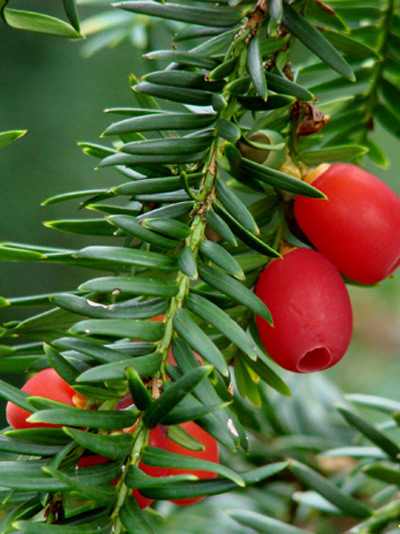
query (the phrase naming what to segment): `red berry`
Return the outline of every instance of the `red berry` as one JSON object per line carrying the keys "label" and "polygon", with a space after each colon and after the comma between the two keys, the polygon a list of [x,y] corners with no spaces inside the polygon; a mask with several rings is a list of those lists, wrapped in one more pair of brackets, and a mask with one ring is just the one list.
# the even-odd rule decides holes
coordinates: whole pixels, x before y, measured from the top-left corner
{"label": "red berry", "polygon": [[[162,428],[158,426],[150,431],[149,436],[149,446],[156,447],[167,450],[167,441]],[[81,457],[78,462],[78,467],[85,467],[102,464],[107,462],[110,460],[100,455],[90,455]],[[154,477],[159,477],[166,476],[168,472],[168,468],[162,467],[144,465],[141,461],[139,466],[142,471],[147,474]],[[136,499],[141,509],[143,509],[150,505],[155,500],[144,497],[140,494],[139,490],[135,489],[131,493]],[[120,477],[118,477],[111,485],[115,485]]]}
{"label": "red berry", "polygon": [[295,248],[284,254],[282,259],[276,259],[270,262],[261,274],[256,284],[255,293],[267,306],[271,312],[273,320],[273,326],[259,316],[256,317],[257,327],[263,344],[272,359],[283,368],[296,372],[309,372],[322,370],[331,367],[341,359],[349,344],[352,331],[352,313],[349,296],[342,278],[336,268],[319,252],[303,248]]}
{"label": "red berry", "polygon": [[328,197],[327,201],[297,196],[294,203],[294,213],[299,226],[315,247],[323,254],[348,278],[361,283],[370,284],[378,282],[393,273],[400,264],[400,198],[381,180],[364,170],[354,165],[346,163],[337,163],[329,166],[324,165],[311,172],[307,180]]}
{"label": "red berry", "polygon": [[[21,389],[32,396],[39,396],[69,405],[74,406],[73,398],[76,393],[65,380],[60,377],[53,368],[41,370],[29,379]],[[32,414],[11,402],[7,402],[6,414],[9,425],[15,429],[49,427],[58,427],[61,426],[48,423],[30,423],[25,420]]]}
{"label": "red berry", "polygon": [[[205,450],[195,451],[183,447],[168,438],[167,442],[169,451],[180,454],[210,461],[217,463],[219,462],[219,454],[217,441],[197,424],[193,422],[187,422],[179,425],[193,437],[206,446]],[[169,475],[188,474],[196,475],[199,479],[214,478],[218,475],[214,472],[190,469],[186,469],[170,468],[168,473]],[[205,497],[194,497],[196,498],[181,499],[171,500],[179,505],[188,505],[200,500]]]}

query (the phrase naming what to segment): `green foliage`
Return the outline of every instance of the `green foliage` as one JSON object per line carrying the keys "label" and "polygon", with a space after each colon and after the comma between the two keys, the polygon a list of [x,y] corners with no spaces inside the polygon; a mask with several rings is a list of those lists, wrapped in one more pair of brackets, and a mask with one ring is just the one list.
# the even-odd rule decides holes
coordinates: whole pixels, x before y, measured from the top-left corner
{"label": "green foliage", "polygon": [[[352,402],[392,415],[389,423],[375,425],[346,406],[331,407],[339,394],[321,379],[310,380],[305,394],[294,381],[278,374],[263,349],[254,324],[254,313],[272,323],[273,317],[252,289],[262,268],[273,258],[280,258],[279,243],[289,234],[284,215],[289,201],[296,195],[325,198],[317,189],[299,179],[306,165],[343,160],[357,162],[365,154],[378,165],[386,166],[384,151],[369,138],[375,117],[391,134],[399,136],[399,8],[393,0],[375,2],[321,1],[235,1],[201,4],[186,0],[178,4],[143,1],[123,2],[83,23],[82,32],[99,34],[86,45],[87,54],[129,39],[137,46],[146,47],[155,22],[174,35],[173,49],[149,50],[144,57],[158,66],[138,80],[132,75],[133,106],[106,110],[126,117],[111,124],[102,135],[110,145],[81,143],[82,150],[130,181],[109,187],[63,193],[45,200],[44,205],[78,199],[81,210],[96,210],[97,218],[48,220],[47,227],[65,232],[104,237],[104,243],[73,250],[4,242],[0,247],[0,260],[68,264],[100,270],[102,275],[83,282],[76,291],[15,298],[1,297],[1,307],[43,306],[45,310],[24,320],[3,323],[0,370],[9,372],[34,371],[51,366],[85,399],[85,409],[67,406],[27,394],[1,380],[0,396],[32,412],[29,421],[63,426],[57,429],[10,430],[0,437],[1,464],[0,475],[1,497],[6,514],[0,524],[0,532],[50,533],[79,532],[151,533],[158,520],[156,514],[141,512],[130,490],[138,487],[145,497],[164,500],[216,495],[250,485],[260,510],[228,510],[229,517],[257,532],[299,533],[328,526],[333,533],[337,514],[353,518],[352,533],[382,532],[394,520],[399,522],[400,506],[390,491],[382,496],[366,482],[371,478],[379,488],[399,485],[399,443],[386,432],[400,423],[399,405],[384,399],[353,396]],[[236,456],[236,469],[148,447],[148,430],[161,424],[169,427],[169,437],[195,450],[200,445],[177,425],[194,420]],[[11,9],[6,1],[1,3],[3,22],[15,28],[73,38],[82,38],[75,0],[62,1],[68,23],[44,14]],[[212,471],[219,477],[202,480],[192,476],[152,477],[139,470],[139,461],[152,466]],[[75,467],[84,450],[107,457],[110,462],[90,467]],[[323,460],[350,457],[348,470],[325,468]],[[0,147],[20,137],[24,131],[1,132]],[[117,409],[128,394],[135,406]],[[264,143],[253,136],[261,130],[270,134]],[[348,446],[358,431],[360,444]],[[282,511],[276,514],[271,495]],[[282,167],[282,149],[288,154]],[[280,493],[273,485],[280,479]],[[196,353],[205,361],[200,366]]]}

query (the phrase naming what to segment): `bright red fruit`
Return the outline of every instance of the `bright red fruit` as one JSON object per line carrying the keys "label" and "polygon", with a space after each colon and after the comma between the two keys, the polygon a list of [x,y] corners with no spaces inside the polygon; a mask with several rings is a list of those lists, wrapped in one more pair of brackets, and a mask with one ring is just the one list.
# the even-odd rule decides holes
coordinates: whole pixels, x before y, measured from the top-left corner
{"label": "bright red fruit", "polygon": [[294,203],[294,213],[298,224],[304,233],[316,248],[323,254],[347,277],[360,283],[370,284],[378,282],[393,273],[400,264],[400,199],[388,186],[375,176],[354,165],[346,163],[336,163],[331,165],[322,165],[310,173],[307,181],[324,193],[328,197],[327,201],[297,196]]}
{"label": "bright red fruit", "polygon": [[268,307],[272,315],[274,327],[257,315],[256,320],[257,326],[262,342],[270,356],[283,368],[296,372],[309,372],[322,370],[331,367],[341,359],[349,344],[352,331],[352,313],[349,296],[342,278],[336,268],[321,254],[313,250],[302,248],[295,248],[283,254],[283,259],[276,259],[270,262],[261,274],[256,284],[255,293]]}
{"label": "bright red fruit", "polygon": [[[65,380],[60,377],[53,368],[41,370],[29,379],[21,389],[32,396],[39,396],[69,405],[74,406],[73,398],[76,393]],[[47,423],[30,423],[25,420],[32,414],[30,412],[8,401],[6,410],[6,414],[9,425],[15,429],[49,427],[58,427],[61,426]]]}
{"label": "bright red fruit", "polygon": [[[205,450],[193,451],[181,446],[169,439],[167,441],[169,451],[176,453],[217,463],[219,462],[219,454],[217,441],[197,424],[193,422],[187,422],[179,425],[188,433],[197,440],[205,445]],[[217,476],[216,472],[188,469],[169,468],[168,475],[189,474],[193,474],[200,479],[213,478]],[[193,498],[183,499],[171,500],[179,505],[189,505],[202,499],[204,497],[197,497]]]}
{"label": "bright red fruit", "polygon": [[[167,441],[162,428],[158,426],[150,431],[149,436],[149,446],[156,447],[167,450]],[[78,467],[85,467],[102,464],[110,460],[100,455],[91,455],[82,457],[78,462]],[[159,477],[166,476],[168,472],[168,468],[146,465],[141,462],[139,466],[142,471],[147,474],[154,477]],[[155,500],[144,497],[140,494],[139,490],[135,489],[131,493],[136,499],[141,509],[143,509],[150,505]],[[111,484],[114,485],[118,482],[118,478]]]}

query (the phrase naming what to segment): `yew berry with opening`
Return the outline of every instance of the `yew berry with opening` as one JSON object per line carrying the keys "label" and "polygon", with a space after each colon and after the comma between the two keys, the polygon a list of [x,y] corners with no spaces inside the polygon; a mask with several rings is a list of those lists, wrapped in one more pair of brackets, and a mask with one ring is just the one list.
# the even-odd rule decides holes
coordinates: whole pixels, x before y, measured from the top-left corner
{"label": "yew berry with opening", "polygon": [[283,368],[300,373],[318,371],[329,368],[338,362],[346,352],[352,333],[352,312],[348,293],[340,273],[323,255],[316,251],[303,248],[293,248],[283,254],[283,259],[275,259],[269,263],[260,276],[256,284],[255,293],[267,306],[272,314],[273,326],[261,317],[256,317],[257,327],[262,343],[273,360]]}
{"label": "yew berry with opening", "polygon": [[[217,441],[197,424],[191,421],[179,425],[185,430],[185,431],[198,441],[205,445],[205,450],[196,450],[196,451],[188,449],[178,444],[170,439],[167,439],[168,449],[169,451],[191,457],[210,461],[212,462],[219,463],[219,454]],[[200,479],[205,479],[218,477],[215,472],[183,468],[170,468],[168,472],[169,475],[191,474],[196,476]],[[188,505],[197,502],[205,497],[194,497],[192,498],[171,500],[178,505]]]}
{"label": "yew berry with opening", "polygon": [[[66,405],[75,406],[74,397],[78,401],[80,396],[74,391],[66,381],[61,378],[53,368],[49,368],[38,372],[29,379],[21,389],[32,396],[38,396],[42,397],[66,404]],[[6,415],[9,425],[15,429],[50,427],[58,427],[61,426],[48,423],[31,423],[26,420],[31,414],[31,413],[11,402],[7,402]]]}
{"label": "yew berry with opening", "polygon": [[347,277],[357,282],[367,284],[377,283],[392,274],[400,264],[400,198],[382,181],[368,172],[354,165],[346,163],[336,163],[331,165],[321,165],[306,176],[305,180],[324,193],[328,197],[327,201],[297,196],[294,203],[294,212],[296,220],[301,229],[314,246],[323,254]]}

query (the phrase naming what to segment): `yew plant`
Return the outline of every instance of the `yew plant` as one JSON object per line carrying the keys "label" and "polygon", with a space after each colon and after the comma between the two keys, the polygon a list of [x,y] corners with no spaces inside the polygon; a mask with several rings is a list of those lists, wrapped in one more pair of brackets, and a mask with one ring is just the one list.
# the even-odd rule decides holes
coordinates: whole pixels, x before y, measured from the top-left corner
{"label": "yew plant", "polygon": [[[370,233],[351,264],[372,262],[380,280],[394,272],[400,258],[400,199],[382,184],[375,218],[353,228],[352,220],[374,211],[376,195],[356,180],[370,180],[360,168],[366,160],[384,168],[388,164],[384,151],[371,137],[376,121],[393,135],[400,136],[400,4],[394,0],[225,0],[125,1],[111,5],[80,26],[75,0],[63,0],[66,21],[41,13],[12,8],[12,0],[0,1],[3,22],[12,28],[76,39],[95,33],[85,46],[90,53],[129,39],[135,47],[146,47],[160,27],[171,36],[164,49],[146,51],[149,72],[131,75],[132,107],[107,109],[115,118],[103,134],[105,144],[80,143],[85,153],[98,159],[97,167],[117,170],[115,186],[68,192],[46,199],[44,205],[70,201],[75,217],[45,222],[55,230],[89,236],[104,236],[105,243],[76,250],[5,242],[0,245],[0,260],[59,263],[97,270],[99,275],[82,283],[75,291],[0,298],[1,307],[43,307],[44,312],[1,326],[0,369],[4,374],[26,371],[28,384],[21,390],[1,379],[0,395],[6,400],[9,425],[0,435],[0,533],[57,534],[184,532],[253,532],[276,534],[397,532],[400,519],[400,442],[393,431],[400,423],[400,403],[385,398],[353,394],[338,404],[339,392],[320,372],[300,382],[300,373],[325,370],[344,355],[351,335],[352,317],[345,283],[367,283],[340,272],[340,239],[330,229],[343,226],[345,235],[359,245],[360,235]],[[347,184],[330,205],[333,216],[318,227],[319,213],[329,201],[310,169],[326,163],[316,174],[331,173]],[[356,404],[380,412],[379,424],[360,414]],[[0,147],[20,137],[24,131],[1,132]],[[386,261],[384,269],[373,251],[378,242]],[[97,217],[79,217],[77,209],[96,211]],[[223,499],[202,499],[224,493]],[[153,60],[164,67],[151,70]]]}

